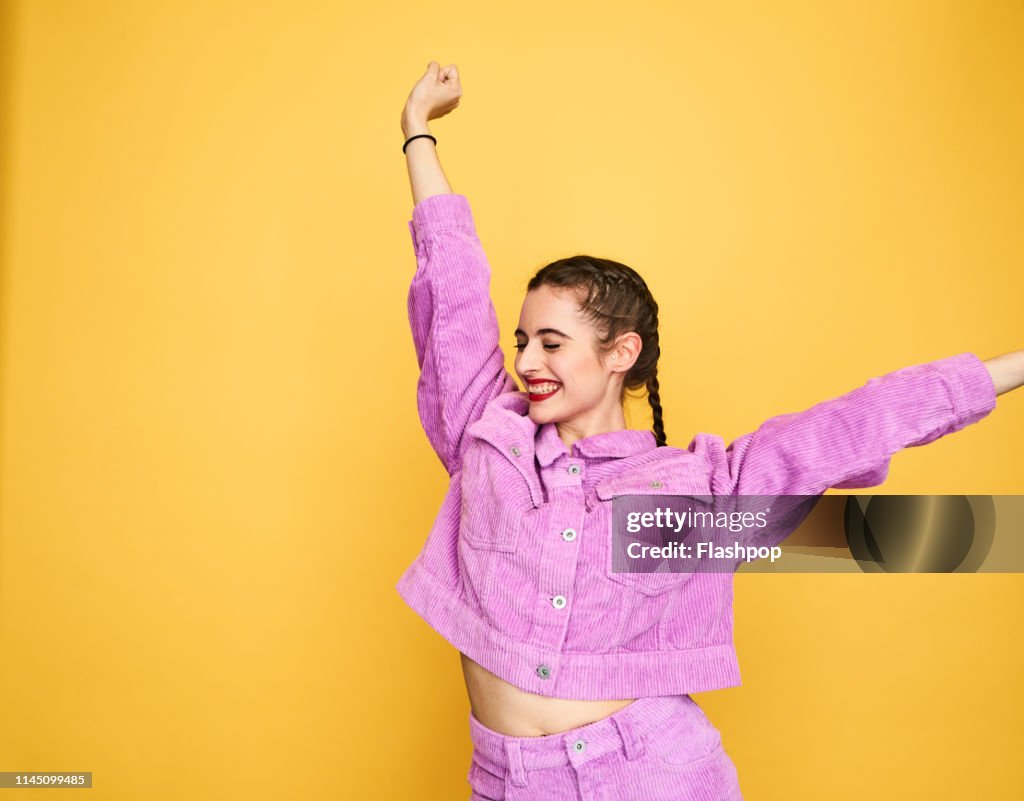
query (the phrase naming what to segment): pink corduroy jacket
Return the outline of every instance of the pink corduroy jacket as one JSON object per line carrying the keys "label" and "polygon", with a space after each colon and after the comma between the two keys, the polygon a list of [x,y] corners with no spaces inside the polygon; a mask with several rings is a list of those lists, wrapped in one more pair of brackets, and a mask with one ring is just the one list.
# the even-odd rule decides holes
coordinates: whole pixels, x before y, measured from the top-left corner
{"label": "pink corduroy jacket", "polygon": [[506,370],[490,288],[490,269],[465,195],[445,194],[428,197],[415,206],[409,224],[418,265],[408,295],[409,318],[419,366],[418,409],[427,437],[450,476],[450,486],[422,550],[396,583],[403,600],[455,648],[516,687],[544,696],[591,700],[692,693],[740,685],[732,618],[733,573],[627,573],[611,571],[611,500],[620,495],[819,495],[829,489],[874,487],[886,479],[891,455],[903,448],[923,445],[984,418],[995,406],[995,388],[986,368],[974,354],[965,353],[885,374],[846,394],[797,413],[775,416],[726,447],[720,436],[698,433],[686,449],[657,445],[652,431],[625,430],[589,436],[567,449],[553,424],[535,425],[527,416],[529,401]]}

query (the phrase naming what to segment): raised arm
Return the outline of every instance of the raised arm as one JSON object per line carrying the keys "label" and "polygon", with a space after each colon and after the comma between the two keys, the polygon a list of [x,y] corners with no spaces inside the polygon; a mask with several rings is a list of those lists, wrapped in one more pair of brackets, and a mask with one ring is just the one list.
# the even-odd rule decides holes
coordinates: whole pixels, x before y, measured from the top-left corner
{"label": "raised arm", "polygon": [[891,456],[903,448],[924,445],[982,419],[994,408],[997,392],[989,366],[969,352],[942,359],[904,368],[870,380],[864,385],[835,399],[822,402],[804,411],[770,418],[752,433],[741,436],[724,449],[721,437],[701,433],[690,443],[689,450],[707,455],[713,465],[712,492],[716,495],[817,495],[832,487],[844,489],[881,485],[887,476]]}
{"label": "raised arm", "polygon": [[[415,203],[409,225],[418,266],[408,293],[408,312],[420,373],[417,389],[417,407],[428,438],[450,476],[460,468],[465,428],[480,417],[488,401],[501,393],[518,390],[515,381],[505,369],[496,314],[490,296],[490,267],[476,231],[468,199],[464,195],[452,194],[430,139],[418,139],[408,144],[406,152]],[[403,130],[415,132],[425,127],[430,107],[406,104],[407,110],[428,108],[426,112],[412,111],[403,115]],[[442,103],[449,89],[443,89],[437,75],[437,62],[431,62],[431,68],[416,87],[429,86]]]}
{"label": "raised arm", "polygon": [[429,121],[445,115],[458,106],[462,91],[457,69],[454,64],[441,69],[437,61],[430,61],[426,72],[413,87],[403,109],[401,123],[404,138],[406,159],[414,205],[431,196],[452,192],[440,163],[433,140],[422,136],[409,142],[408,138],[422,134],[430,134]]}

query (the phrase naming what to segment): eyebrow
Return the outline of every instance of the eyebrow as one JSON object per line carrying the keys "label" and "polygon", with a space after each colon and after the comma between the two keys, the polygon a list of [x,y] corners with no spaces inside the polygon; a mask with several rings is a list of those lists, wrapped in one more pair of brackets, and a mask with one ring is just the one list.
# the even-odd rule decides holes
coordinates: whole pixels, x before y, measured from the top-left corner
{"label": "eyebrow", "polygon": [[[542,328],[537,331],[537,335],[548,334],[555,334],[571,340],[572,337],[554,328]],[[524,330],[518,328],[513,332],[516,337],[520,336],[529,337]]]}

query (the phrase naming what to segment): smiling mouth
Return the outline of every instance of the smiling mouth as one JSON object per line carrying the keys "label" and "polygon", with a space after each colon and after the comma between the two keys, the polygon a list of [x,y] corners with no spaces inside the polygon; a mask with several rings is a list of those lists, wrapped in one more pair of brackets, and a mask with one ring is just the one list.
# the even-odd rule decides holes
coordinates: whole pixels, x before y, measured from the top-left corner
{"label": "smiling mouth", "polygon": [[538,401],[543,400],[553,395],[561,388],[560,384],[553,382],[531,385],[528,389],[529,399],[532,401]]}

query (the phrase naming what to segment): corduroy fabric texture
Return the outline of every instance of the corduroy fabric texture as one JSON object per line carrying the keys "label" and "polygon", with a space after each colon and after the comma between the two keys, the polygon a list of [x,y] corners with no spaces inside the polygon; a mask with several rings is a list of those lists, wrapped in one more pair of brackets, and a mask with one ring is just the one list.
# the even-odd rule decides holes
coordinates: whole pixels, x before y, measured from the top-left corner
{"label": "corduroy fabric texture", "polygon": [[471,788],[470,801],[685,801],[742,801],[737,771],[716,730],[697,703],[688,695],[643,698],[601,720],[560,733],[535,737],[511,737],[485,727],[470,713],[470,730],[474,750],[467,778]]}
{"label": "corduroy fabric texture", "polygon": [[592,435],[566,448],[553,424],[537,426],[527,416],[529,401],[505,369],[496,316],[490,296],[490,270],[465,195],[449,194],[428,197],[415,206],[409,226],[418,263],[408,297],[409,317],[419,366],[418,409],[427,436],[452,480],[422,550],[396,583],[400,597],[448,642],[493,673],[524,690],[544,696],[588,700],[676,696],[739,685],[740,675],[733,642],[732,573],[621,573],[611,570],[611,506],[617,495],[819,495],[829,488],[863,488],[885,481],[892,455],[903,448],[923,445],[984,418],[995,406],[995,389],[986,368],[972,352],[888,372],[843,395],[800,412],[773,417],[727,446],[719,435],[698,433],[686,448],[657,447],[652,431],[626,430]]}

